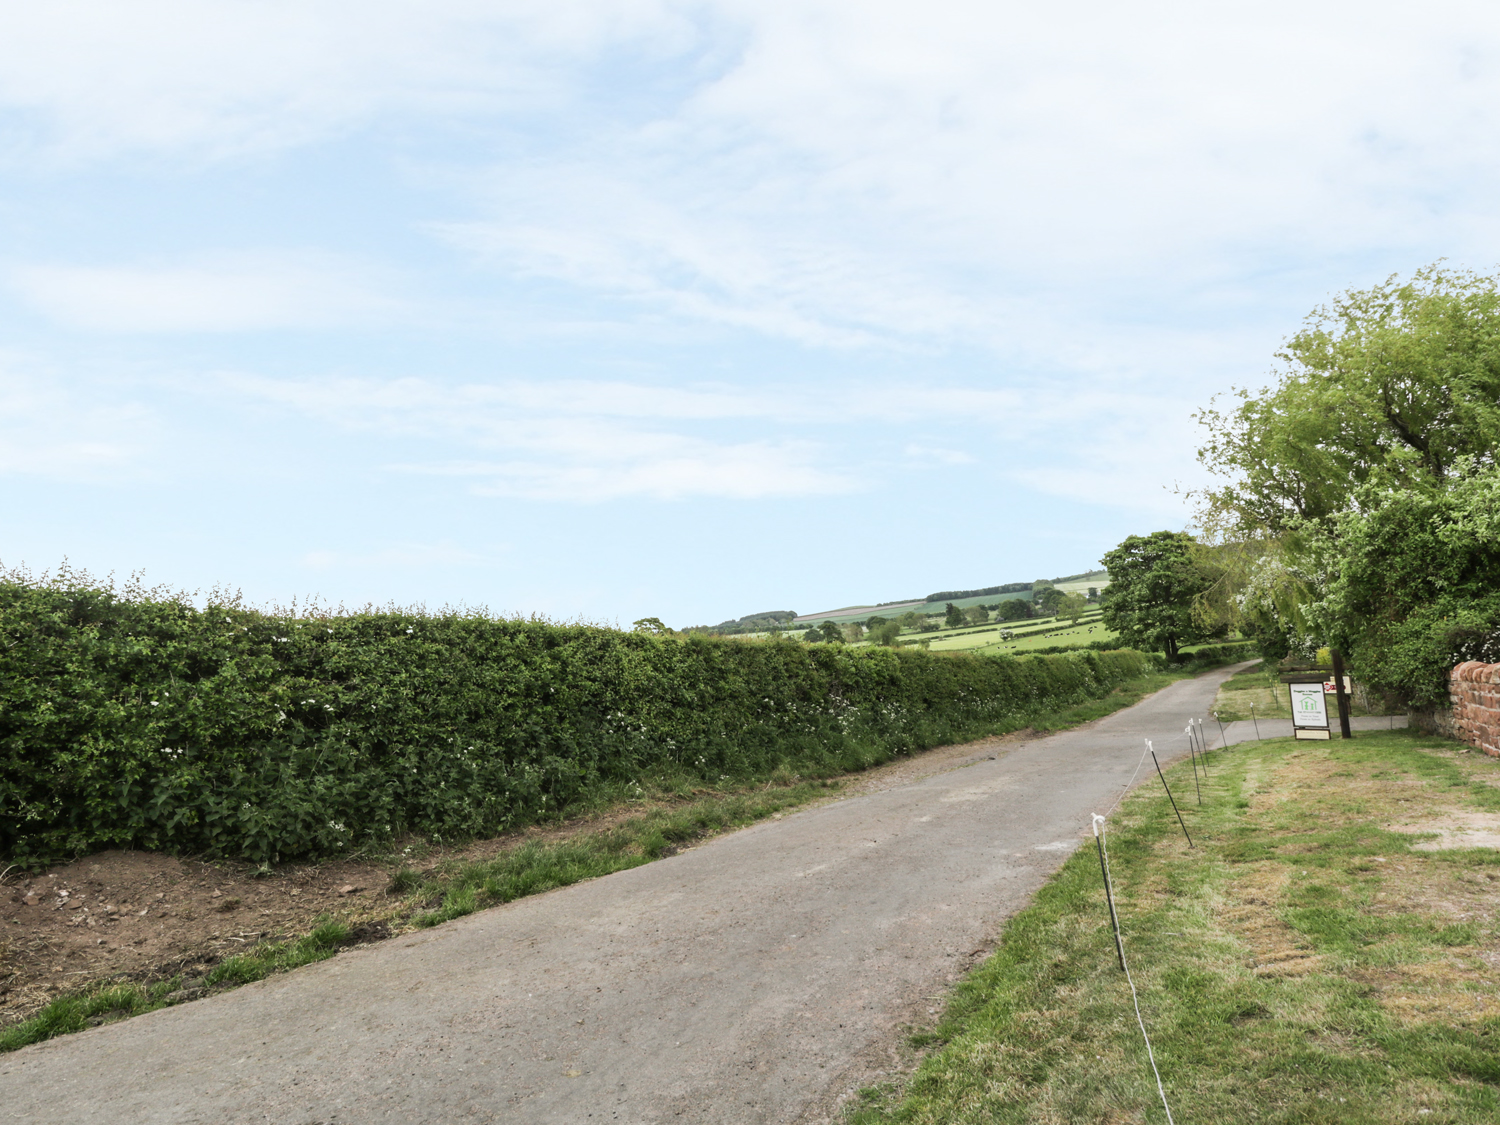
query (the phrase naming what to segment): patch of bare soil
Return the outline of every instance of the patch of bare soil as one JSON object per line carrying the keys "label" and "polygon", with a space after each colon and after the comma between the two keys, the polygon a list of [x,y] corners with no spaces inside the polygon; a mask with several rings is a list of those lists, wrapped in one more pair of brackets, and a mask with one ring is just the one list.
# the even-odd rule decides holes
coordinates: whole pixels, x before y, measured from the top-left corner
{"label": "patch of bare soil", "polygon": [[159,980],[204,969],[267,938],[303,935],[327,915],[357,926],[390,908],[383,890],[390,878],[383,867],[344,861],[287,868],[272,876],[257,878],[246,864],[204,862],[143,852],[108,851],[30,877],[11,874],[0,888],[0,1027],[26,1019],[58,994],[98,980]]}
{"label": "patch of bare soil", "polygon": [[1411,844],[1412,850],[1435,851],[1451,849],[1482,848],[1500,849],[1500,814],[1477,812],[1455,812],[1438,817],[1411,820],[1390,825],[1390,831],[1425,835],[1432,834],[1437,838]]}

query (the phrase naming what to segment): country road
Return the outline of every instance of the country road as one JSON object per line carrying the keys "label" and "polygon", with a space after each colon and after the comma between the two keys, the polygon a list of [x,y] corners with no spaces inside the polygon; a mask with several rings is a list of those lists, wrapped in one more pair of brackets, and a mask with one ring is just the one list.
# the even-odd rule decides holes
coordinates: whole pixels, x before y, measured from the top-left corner
{"label": "country road", "polygon": [[1180,683],[1090,726],[1022,743],[974,743],[966,764],[907,785],[838,800],[753,826],[653,864],[519,901],[220,995],[0,1056],[0,1118],[5,1122],[131,1123],[602,1122],[785,1123],[824,1119],[837,1096],[887,1064],[898,1026],[922,1015],[1088,832],[1090,813],[1109,809],[1138,765],[1145,736],[1155,739],[1164,762],[1187,752],[1181,732],[1189,716],[1205,716],[1226,669]]}

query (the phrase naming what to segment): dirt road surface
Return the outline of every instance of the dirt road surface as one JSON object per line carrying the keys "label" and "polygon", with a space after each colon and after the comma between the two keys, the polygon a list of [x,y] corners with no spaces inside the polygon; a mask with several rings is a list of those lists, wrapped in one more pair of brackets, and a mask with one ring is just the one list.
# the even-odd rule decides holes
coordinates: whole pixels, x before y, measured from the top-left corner
{"label": "dirt road surface", "polygon": [[1148,736],[1164,761],[1187,753],[1182,730],[1190,716],[1205,716],[1227,669],[1178,683],[1103,721],[1029,742],[975,743],[965,763],[915,782],[839,800],[759,824],[650,865],[532,897],[210,998],[42,1043],[0,1058],[0,1115],[5,1123],[454,1123],[786,1123],[828,1120],[840,1098],[893,1064],[901,1026],[929,1019],[946,987],[991,948],[1000,927],[1089,833],[1090,813],[1108,811],[1137,768]]}

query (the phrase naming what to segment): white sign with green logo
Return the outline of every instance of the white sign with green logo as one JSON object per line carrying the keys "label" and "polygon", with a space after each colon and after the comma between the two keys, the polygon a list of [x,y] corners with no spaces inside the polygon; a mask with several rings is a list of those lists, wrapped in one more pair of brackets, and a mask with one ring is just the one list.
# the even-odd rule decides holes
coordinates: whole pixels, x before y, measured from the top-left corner
{"label": "white sign with green logo", "polygon": [[1328,715],[1326,707],[1323,683],[1290,684],[1290,702],[1294,726],[1327,729],[1329,725]]}

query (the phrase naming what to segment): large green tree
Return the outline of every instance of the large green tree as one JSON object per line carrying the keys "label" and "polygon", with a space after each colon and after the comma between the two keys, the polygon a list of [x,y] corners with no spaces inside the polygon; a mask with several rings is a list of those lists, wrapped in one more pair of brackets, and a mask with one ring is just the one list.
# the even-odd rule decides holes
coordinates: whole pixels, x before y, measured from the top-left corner
{"label": "large green tree", "polygon": [[1492,463],[1500,440],[1500,277],[1432,265],[1403,281],[1394,277],[1369,289],[1348,291],[1314,312],[1280,352],[1275,384],[1257,393],[1238,389],[1239,405],[1222,410],[1212,405],[1197,416],[1210,435],[1198,454],[1201,462],[1226,482],[1201,494],[1200,520],[1209,531],[1230,536],[1277,536],[1357,506],[1365,484],[1428,491],[1446,486],[1459,463]]}
{"label": "large green tree", "polygon": [[1031,616],[1031,605],[1026,599],[1014,598],[1001,602],[996,614],[997,619],[1004,621],[1013,621],[1026,619]]}
{"label": "large green tree", "polygon": [[1194,537],[1182,532],[1158,531],[1146,536],[1131,536],[1105,555],[1102,564],[1108,569],[1111,579],[1102,608],[1103,623],[1118,633],[1122,644],[1162,652],[1175,660],[1182,645],[1205,638],[1205,629],[1194,612],[1194,602],[1212,581],[1194,555]]}
{"label": "large green tree", "polygon": [[[1210,407],[1198,416],[1210,433],[1198,456],[1224,483],[1200,493],[1198,518],[1208,541],[1199,546],[1200,562],[1217,576],[1198,601],[1199,619],[1237,627],[1257,637],[1268,657],[1325,643],[1359,650],[1357,671],[1364,676],[1372,659],[1394,677],[1396,623],[1431,612],[1457,613],[1454,598],[1411,601],[1422,585],[1388,586],[1378,597],[1364,577],[1350,585],[1344,572],[1377,575],[1382,565],[1366,546],[1375,535],[1393,560],[1421,537],[1410,505],[1444,508],[1448,494],[1495,467],[1500,440],[1500,277],[1435,265],[1366,289],[1348,291],[1315,312],[1281,350],[1275,384],[1253,394],[1243,388],[1233,409]],[[1431,696],[1439,634],[1427,631],[1425,672],[1407,659],[1409,699]],[[1386,641],[1376,647],[1369,623],[1379,620]]]}

